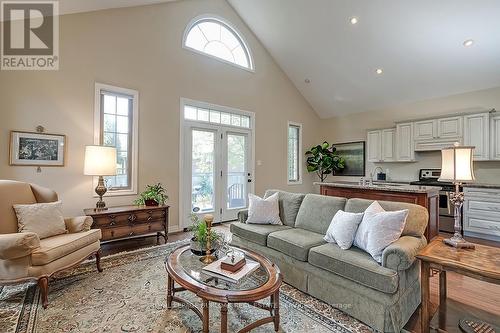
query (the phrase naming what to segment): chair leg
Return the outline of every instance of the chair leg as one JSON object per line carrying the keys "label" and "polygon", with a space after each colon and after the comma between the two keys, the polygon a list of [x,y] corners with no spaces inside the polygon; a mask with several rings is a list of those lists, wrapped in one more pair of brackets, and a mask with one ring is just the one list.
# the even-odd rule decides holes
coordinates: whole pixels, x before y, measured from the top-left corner
{"label": "chair leg", "polygon": [[104,270],[101,267],[100,263],[101,255],[101,250],[99,249],[95,254],[96,260],[96,264],[98,272],[102,272]]}
{"label": "chair leg", "polygon": [[42,277],[38,279],[38,285],[40,290],[42,302],[42,305],[44,309],[47,308],[48,304],[48,277]]}

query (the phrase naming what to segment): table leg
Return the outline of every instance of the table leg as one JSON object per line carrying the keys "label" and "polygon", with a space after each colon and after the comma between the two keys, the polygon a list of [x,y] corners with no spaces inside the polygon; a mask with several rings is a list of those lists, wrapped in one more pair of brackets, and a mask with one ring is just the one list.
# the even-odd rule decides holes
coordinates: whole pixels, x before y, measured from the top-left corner
{"label": "table leg", "polygon": [[447,288],[447,284],[446,271],[442,270],[439,275],[439,328],[443,329],[444,331],[446,328],[446,310]]}
{"label": "table leg", "polygon": [[209,301],[205,300],[203,300],[203,333],[208,333],[209,331]]}
{"label": "table leg", "polygon": [[421,308],[420,312],[421,322],[421,333],[429,333],[430,329],[429,305],[430,297],[430,284],[429,286],[430,268],[429,263],[425,262],[426,261],[421,261]]}
{"label": "table leg", "polygon": [[167,309],[171,309],[172,308],[172,304],[174,293],[174,281],[172,277],[168,273],[167,284]]}
{"label": "table leg", "polygon": [[221,327],[220,332],[223,333],[227,333],[228,324],[227,322],[228,304],[226,303],[221,303]]}
{"label": "table leg", "polygon": [[279,296],[279,289],[272,295],[271,296],[271,306],[273,310],[274,318],[274,329],[277,333],[279,329],[280,316],[279,309],[280,306],[279,303],[280,303]]}

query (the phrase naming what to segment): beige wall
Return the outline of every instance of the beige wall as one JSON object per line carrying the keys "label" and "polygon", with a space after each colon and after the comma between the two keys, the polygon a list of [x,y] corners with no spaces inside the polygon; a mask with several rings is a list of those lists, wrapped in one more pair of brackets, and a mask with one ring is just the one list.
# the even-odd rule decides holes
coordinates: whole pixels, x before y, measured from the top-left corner
{"label": "beige wall", "polygon": [[[367,129],[387,128],[394,127],[394,122],[447,114],[471,112],[483,112],[495,108],[500,111],[500,87],[496,88],[472,92],[436,99],[428,100],[388,109],[359,113],[351,115],[331,118],[323,122],[321,131],[326,139],[333,143],[362,140],[366,140],[366,133]],[[418,169],[423,168],[439,168],[441,161],[440,152],[416,153],[417,163],[367,163],[367,176],[378,164],[385,170],[389,169],[389,177],[395,180],[413,180],[418,179]],[[500,162],[491,162],[475,162],[475,174],[479,182],[500,184]],[[339,179],[356,179],[360,177],[335,177]]]}
{"label": "beige wall", "polygon": [[[226,2],[222,0],[187,0],[165,4],[68,15],[60,17],[60,70],[47,72],[0,72],[0,178],[28,181],[55,189],[63,200],[66,215],[81,214],[83,208],[95,205],[91,178],[83,175],[84,146],[93,142],[94,81],[138,90],[140,94],[139,155],[139,189],[153,182],[162,182],[167,188],[170,199],[172,228],[178,224],[179,191],[179,106],[181,97],[193,99],[255,112],[256,116],[256,160],[262,160],[262,166],[256,166],[256,194],[262,194],[266,188],[279,188],[307,192],[312,190],[311,176],[305,174],[304,185],[286,186],[286,128],[288,119],[303,124],[304,149],[316,143],[320,138],[318,131],[320,120],[272,58]],[[181,48],[182,33],[192,17],[207,13],[216,14],[232,22],[245,37],[253,53],[256,71],[252,73]],[[60,168],[42,168],[42,173],[37,173],[34,167],[8,166],[9,131],[14,129],[32,131],[39,123],[49,132],[66,134],[68,146],[66,167]],[[129,204],[135,197],[113,197],[106,200],[108,205]]]}

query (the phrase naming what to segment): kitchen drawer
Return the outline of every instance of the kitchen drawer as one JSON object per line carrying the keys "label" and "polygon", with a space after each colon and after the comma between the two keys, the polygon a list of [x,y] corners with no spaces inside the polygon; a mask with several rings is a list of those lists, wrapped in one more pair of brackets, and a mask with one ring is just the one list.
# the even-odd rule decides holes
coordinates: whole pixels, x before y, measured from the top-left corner
{"label": "kitchen drawer", "polygon": [[472,216],[468,215],[465,217],[464,230],[467,231],[489,234],[490,235],[500,236],[500,218],[493,220],[489,218],[484,218],[480,216],[474,215]]}
{"label": "kitchen drawer", "polygon": [[466,200],[472,198],[478,197],[482,198],[486,198],[490,201],[500,202],[500,189],[492,188],[483,188],[465,187],[464,190],[464,195]]}
{"label": "kitchen drawer", "polygon": [[473,212],[482,213],[491,213],[496,214],[500,213],[500,200],[498,201],[487,201],[483,199],[480,199],[472,198],[465,201],[465,210],[470,213],[475,213]]}
{"label": "kitchen drawer", "polygon": [[135,225],[124,226],[120,226],[111,228],[101,228],[102,236],[102,241],[107,240],[138,236],[147,234],[155,232],[164,231],[164,225],[163,221],[154,221],[154,222]]}

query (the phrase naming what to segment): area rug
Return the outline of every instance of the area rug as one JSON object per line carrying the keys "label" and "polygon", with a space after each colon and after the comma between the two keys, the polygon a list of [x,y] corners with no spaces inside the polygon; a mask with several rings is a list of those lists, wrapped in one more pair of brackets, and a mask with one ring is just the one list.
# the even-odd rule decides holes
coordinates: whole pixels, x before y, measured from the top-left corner
{"label": "area rug", "polygon": [[[154,247],[113,255],[102,258],[103,273],[96,272],[94,261],[88,261],[77,267],[57,274],[50,282],[49,307],[44,310],[40,304],[38,287],[34,283],[0,287],[0,333],[89,332],[200,332],[202,327],[199,318],[190,310],[177,304],[171,311],[166,308],[166,273],[164,263],[165,258],[175,248],[188,242],[186,240]],[[340,311],[284,283],[281,289],[280,332],[333,332],[344,333],[371,332],[369,327]],[[268,312],[250,305],[230,305],[228,314],[229,332],[235,332],[257,319],[268,315]],[[220,332],[219,307],[216,303],[210,307],[210,332]],[[182,296],[199,306],[199,301],[195,295],[189,292],[183,292]],[[274,332],[273,325],[267,324],[251,332]]]}

